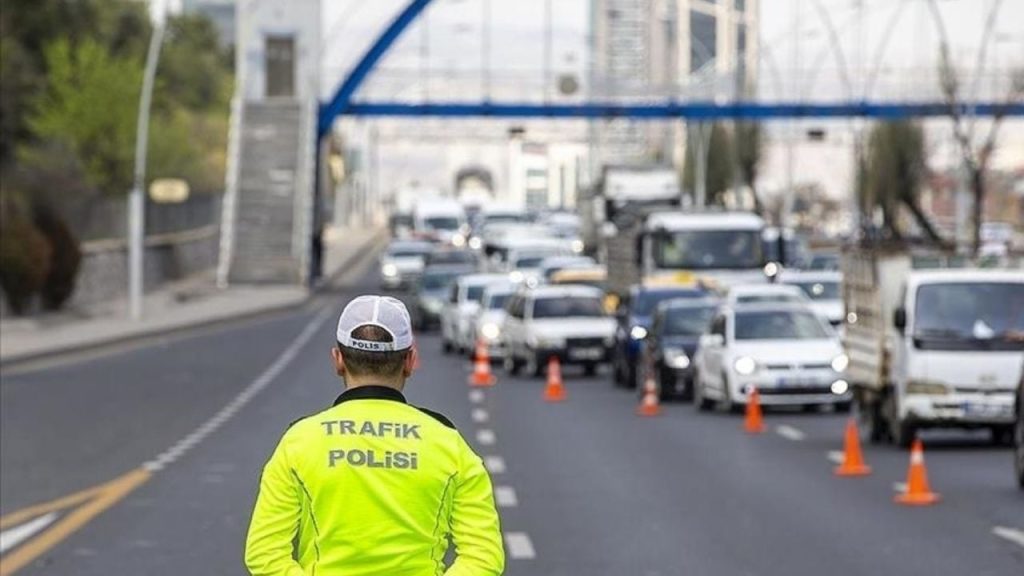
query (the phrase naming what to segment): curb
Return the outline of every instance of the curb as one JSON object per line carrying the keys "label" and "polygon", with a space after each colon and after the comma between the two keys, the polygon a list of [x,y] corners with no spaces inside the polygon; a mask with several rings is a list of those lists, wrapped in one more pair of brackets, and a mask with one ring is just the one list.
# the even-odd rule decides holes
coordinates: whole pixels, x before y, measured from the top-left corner
{"label": "curb", "polygon": [[89,353],[120,345],[131,343],[144,343],[148,340],[156,341],[163,338],[176,336],[192,331],[235,322],[241,322],[261,317],[300,309],[314,299],[332,288],[351,266],[374,254],[387,237],[385,229],[381,229],[367,240],[363,246],[349,254],[347,258],[338,264],[337,269],[324,276],[314,287],[307,289],[303,295],[287,300],[217,317],[211,317],[198,321],[172,326],[154,327],[150,329],[142,328],[128,333],[116,334],[87,342],[75,343],[38,351],[34,351],[13,355],[0,359],[0,369],[16,369],[36,362],[49,360],[60,355]]}

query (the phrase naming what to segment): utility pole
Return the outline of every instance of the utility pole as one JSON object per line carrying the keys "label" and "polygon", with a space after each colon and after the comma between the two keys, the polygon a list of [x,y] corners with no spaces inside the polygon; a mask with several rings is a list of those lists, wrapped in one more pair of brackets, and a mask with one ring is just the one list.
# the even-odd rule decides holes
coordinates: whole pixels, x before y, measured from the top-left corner
{"label": "utility pole", "polygon": [[141,319],[143,312],[143,284],[145,221],[145,180],[148,145],[149,124],[153,89],[157,67],[164,37],[167,14],[167,0],[164,1],[156,17],[148,49],[138,112],[133,185],[129,195],[128,208],[128,254],[130,317],[134,320]]}

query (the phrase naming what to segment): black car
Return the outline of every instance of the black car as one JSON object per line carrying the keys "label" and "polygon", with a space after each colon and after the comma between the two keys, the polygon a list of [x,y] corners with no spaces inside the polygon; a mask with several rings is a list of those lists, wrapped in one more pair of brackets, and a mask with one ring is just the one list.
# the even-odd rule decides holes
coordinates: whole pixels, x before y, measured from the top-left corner
{"label": "black car", "polygon": [[1015,405],[1016,420],[1014,437],[1015,445],[1015,464],[1017,479],[1020,488],[1024,490],[1024,374],[1022,374],[1021,380],[1018,386]]}
{"label": "black car", "polygon": [[697,350],[699,338],[707,329],[719,303],[713,298],[696,299],[674,299],[661,303],[655,311],[650,329],[643,343],[640,357],[641,369],[637,371],[638,385],[646,376],[645,369],[649,366],[657,383],[661,399],[668,400],[673,398],[692,399],[695,370],[692,360]]}

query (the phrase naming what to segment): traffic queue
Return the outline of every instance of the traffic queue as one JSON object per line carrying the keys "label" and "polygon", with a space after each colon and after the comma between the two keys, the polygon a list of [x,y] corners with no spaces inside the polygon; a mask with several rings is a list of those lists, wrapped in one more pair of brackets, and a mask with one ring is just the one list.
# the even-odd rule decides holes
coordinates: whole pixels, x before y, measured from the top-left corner
{"label": "traffic queue", "polygon": [[[444,203],[445,216],[423,208],[406,237],[395,238],[380,259],[381,288],[408,290],[414,323],[419,330],[438,330],[442,352],[472,356],[482,349],[510,375],[545,376],[553,358],[559,367],[578,367],[587,376],[605,373],[612,386],[648,393],[651,381],[659,401],[692,401],[697,409],[744,413],[755,395],[760,407],[847,413],[855,407],[869,439],[909,447],[920,430],[931,428],[987,429],[995,444],[1016,445],[1016,475],[1024,488],[1024,427],[1021,412],[1024,394],[1024,273],[1019,268],[997,271],[952,266],[912,251],[873,250],[870,246],[850,245],[815,251],[791,248],[787,262],[766,261],[766,255],[788,250],[775,245],[780,236],[751,213],[696,213],[655,211],[603,235],[596,247],[585,241],[584,221],[567,212],[537,213],[500,205],[467,216]],[[434,221],[445,227],[441,233],[430,227]]]}

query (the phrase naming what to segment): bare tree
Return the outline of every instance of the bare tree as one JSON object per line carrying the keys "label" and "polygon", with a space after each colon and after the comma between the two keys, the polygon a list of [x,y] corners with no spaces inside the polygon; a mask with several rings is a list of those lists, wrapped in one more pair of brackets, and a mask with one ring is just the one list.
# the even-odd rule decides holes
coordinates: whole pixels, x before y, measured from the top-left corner
{"label": "bare tree", "polygon": [[975,78],[970,93],[966,93],[951,58],[947,31],[935,0],[929,0],[928,4],[938,30],[940,41],[939,76],[941,89],[947,105],[953,126],[953,133],[967,176],[972,195],[972,250],[975,255],[979,254],[981,241],[980,234],[986,190],[985,178],[989,164],[997,143],[998,133],[1006,112],[1010,106],[1021,102],[1024,97],[1024,70],[1015,70],[1011,75],[1009,89],[994,114],[987,134],[981,139],[976,138],[976,118],[965,114],[966,105],[977,93],[976,87],[985,65],[988,40],[992,33],[1002,0],[996,0],[987,17],[982,43],[974,70]]}

